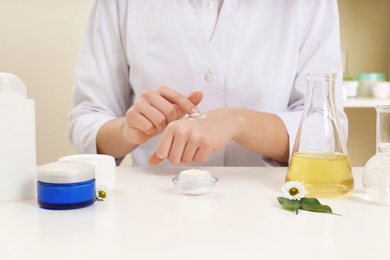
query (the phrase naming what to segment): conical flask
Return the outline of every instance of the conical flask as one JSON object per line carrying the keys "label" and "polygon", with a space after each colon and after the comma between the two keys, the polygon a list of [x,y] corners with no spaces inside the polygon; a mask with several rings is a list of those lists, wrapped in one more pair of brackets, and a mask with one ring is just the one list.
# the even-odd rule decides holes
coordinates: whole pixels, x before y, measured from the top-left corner
{"label": "conical flask", "polygon": [[304,109],[292,153],[286,177],[286,181],[290,181],[294,180],[303,182],[308,192],[308,197],[333,197],[341,195],[353,189],[354,182],[345,140],[343,134],[336,105],[334,94],[335,90],[335,79],[338,74],[332,73],[325,73],[317,74],[311,73],[307,75],[307,90]]}
{"label": "conical flask", "polygon": [[376,107],[376,154],[368,160],[364,168],[362,176],[363,185],[366,193],[369,194],[372,200],[380,204],[390,206],[390,135],[390,105],[381,105]]}

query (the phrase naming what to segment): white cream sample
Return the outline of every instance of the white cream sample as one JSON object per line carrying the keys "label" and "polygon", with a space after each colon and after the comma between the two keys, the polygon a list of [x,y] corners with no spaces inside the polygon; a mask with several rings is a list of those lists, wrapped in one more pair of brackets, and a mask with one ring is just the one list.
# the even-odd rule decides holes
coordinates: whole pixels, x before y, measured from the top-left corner
{"label": "white cream sample", "polygon": [[210,172],[206,170],[194,169],[188,169],[190,170],[185,170],[180,172],[179,174],[180,182],[183,183],[191,183],[210,182],[211,178],[211,174]]}
{"label": "white cream sample", "polygon": [[206,117],[206,115],[202,113],[194,113],[190,115],[189,119],[191,120],[202,119]]}

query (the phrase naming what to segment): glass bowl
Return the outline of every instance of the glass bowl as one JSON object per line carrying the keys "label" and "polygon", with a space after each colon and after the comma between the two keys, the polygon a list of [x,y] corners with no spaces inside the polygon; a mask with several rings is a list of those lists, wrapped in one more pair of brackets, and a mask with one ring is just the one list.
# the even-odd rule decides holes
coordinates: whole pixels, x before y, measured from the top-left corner
{"label": "glass bowl", "polygon": [[184,182],[180,180],[180,177],[176,177],[172,179],[172,181],[179,191],[185,194],[190,195],[201,195],[205,194],[211,190],[215,185],[218,181],[218,178],[211,176],[209,181],[196,182],[196,181],[192,182],[188,182],[188,181]]}

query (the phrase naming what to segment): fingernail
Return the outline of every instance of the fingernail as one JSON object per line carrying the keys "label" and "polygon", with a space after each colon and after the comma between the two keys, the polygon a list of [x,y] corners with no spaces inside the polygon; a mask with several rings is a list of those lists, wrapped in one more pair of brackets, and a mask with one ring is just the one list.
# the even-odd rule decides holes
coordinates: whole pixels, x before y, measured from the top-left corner
{"label": "fingernail", "polygon": [[200,110],[196,107],[195,107],[191,109],[191,114],[200,114]]}
{"label": "fingernail", "polygon": [[159,153],[156,152],[157,159],[158,158],[162,160],[166,159],[166,157],[165,159],[163,155],[162,157]]}

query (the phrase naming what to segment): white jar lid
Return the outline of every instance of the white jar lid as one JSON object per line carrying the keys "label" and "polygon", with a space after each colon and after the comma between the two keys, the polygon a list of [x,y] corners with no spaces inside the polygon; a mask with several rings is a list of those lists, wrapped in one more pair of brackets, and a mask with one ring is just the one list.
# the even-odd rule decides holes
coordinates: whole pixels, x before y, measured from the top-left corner
{"label": "white jar lid", "polygon": [[88,163],[78,162],[65,161],[61,162],[62,161],[53,162],[39,166],[38,165],[37,172],[37,177],[38,181],[49,183],[58,183],[56,184],[63,183],[63,184],[70,183],[76,183],[91,180],[95,178],[95,170],[94,165]]}

